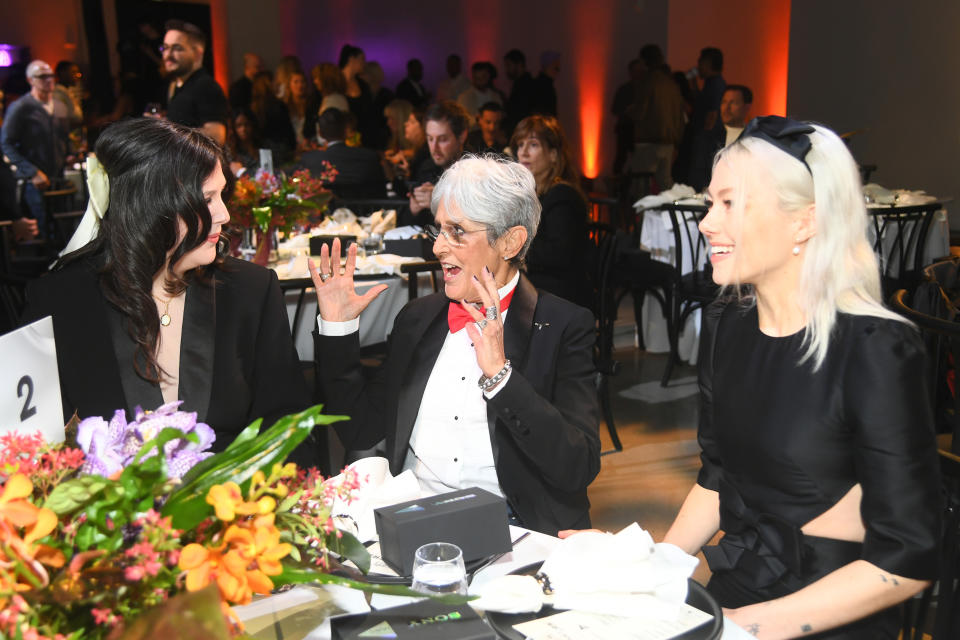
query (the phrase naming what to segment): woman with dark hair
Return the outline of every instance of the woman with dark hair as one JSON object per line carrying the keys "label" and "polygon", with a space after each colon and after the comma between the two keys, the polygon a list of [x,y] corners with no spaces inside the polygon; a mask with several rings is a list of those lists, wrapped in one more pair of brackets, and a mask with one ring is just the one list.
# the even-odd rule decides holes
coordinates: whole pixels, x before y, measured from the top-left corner
{"label": "woman with dark hair", "polygon": [[250,109],[241,106],[232,118],[228,132],[227,147],[230,170],[234,175],[239,176],[241,170],[254,171],[259,167],[259,149],[261,145],[257,122],[256,118]]}
{"label": "woman with dark hair", "polygon": [[296,144],[296,136],[284,103],[274,95],[273,80],[268,70],[257,74],[253,79],[251,109],[259,123],[261,139],[267,148],[271,149],[274,155],[274,164],[279,165],[292,159]]}
{"label": "woman with dark hair", "polygon": [[[64,416],[111,416],[118,409],[152,408],[181,399],[183,410],[193,411],[216,431],[215,451],[224,449],[242,429],[261,416],[267,424],[284,415],[304,409],[309,400],[293,345],[277,279],[271,271],[222,255],[226,245],[220,234],[230,218],[222,196],[229,184],[222,168],[226,163],[221,148],[197,131],[163,120],[145,118],[122,121],[104,130],[89,170],[92,196],[87,216],[103,218],[91,226],[96,236],[79,249],[66,255],[54,271],[29,285],[23,323],[50,315],[53,319]],[[297,462],[316,464],[319,458],[315,443],[298,448]]]}
{"label": "woman with dark hair", "polygon": [[535,286],[583,306],[590,306],[591,297],[585,257],[590,254],[585,250],[588,241],[586,200],[578,185],[579,177],[571,157],[565,135],[557,119],[553,116],[533,115],[519,122],[509,143],[519,162],[533,173],[542,206],[542,214],[540,226],[526,259],[527,274]]}
{"label": "woman with dark hair", "polygon": [[376,136],[372,129],[376,126],[372,118],[373,112],[373,97],[369,87],[361,76],[365,68],[366,62],[365,55],[362,49],[346,43],[341,49],[339,59],[339,66],[343,74],[345,83],[345,95],[351,112],[356,117],[361,138],[361,143],[367,147]]}
{"label": "woman with dark hair", "polygon": [[306,136],[315,136],[315,121],[312,121],[314,132],[308,134],[306,129],[307,123],[307,110],[311,103],[309,88],[305,76],[302,72],[294,71],[288,77],[284,94],[283,101],[287,109],[290,121],[296,137],[297,149],[303,149],[306,144]]}

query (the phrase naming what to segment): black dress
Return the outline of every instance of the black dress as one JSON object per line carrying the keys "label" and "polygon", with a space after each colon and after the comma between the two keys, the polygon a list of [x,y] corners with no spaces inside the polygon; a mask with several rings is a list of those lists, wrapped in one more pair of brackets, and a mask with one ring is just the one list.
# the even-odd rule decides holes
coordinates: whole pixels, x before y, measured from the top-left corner
{"label": "black dress", "polygon": [[[850,562],[861,558],[892,574],[917,579],[933,579],[937,576],[940,503],[933,425],[928,399],[924,348],[917,331],[907,324],[877,317],[838,314],[825,361],[816,372],[811,362],[798,363],[804,351],[803,332],[775,339],[759,331],[757,309],[720,301],[707,310],[701,345],[701,406],[698,438],[703,451],[699,485],[719,492],[722,538],[717,546],[703,549],[714,576],[707,587],[724,607],[738,607],[790,594]],[[801,527],[833,506],[858,482],[862,488],[861,516],[867,531],[863,544],[803,535]],[[896,638],[898,617],[894,607],[861,621],[814,637],[821,638]]]}

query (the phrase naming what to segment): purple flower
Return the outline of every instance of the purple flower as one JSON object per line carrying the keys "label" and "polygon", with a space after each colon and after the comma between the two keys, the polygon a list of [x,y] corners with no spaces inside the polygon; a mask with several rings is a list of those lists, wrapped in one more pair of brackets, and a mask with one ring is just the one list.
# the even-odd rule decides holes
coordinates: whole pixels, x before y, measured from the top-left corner
{"label": "purple flower", "polygon": [[[163,451],[170,479],[179,479],[198,462],[212,455],[208,450],[216,438],[214,432],[206,423],[197,423],[197,413],[178,411],[181,401],[166,403],[154,411],[144,411],[139,407],[135,407],[135,421],[127,423],[124,410],[117,410],[109,424],[101,417],[86,418],[78,427],[78,441],[87,456],[83,469],[84,473],[109,476],[132,462],[144,444],[156,438],[164,429],[173,428],[186,434],[195,433],[200,442],[177,438],[165,443]],[[155,449],[145,457],[157,455]]]}

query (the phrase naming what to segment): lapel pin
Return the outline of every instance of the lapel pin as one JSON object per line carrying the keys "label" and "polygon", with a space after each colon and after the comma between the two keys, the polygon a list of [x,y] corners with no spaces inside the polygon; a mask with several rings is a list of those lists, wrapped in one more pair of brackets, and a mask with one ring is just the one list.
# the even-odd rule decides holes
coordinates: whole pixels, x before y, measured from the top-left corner
{"label": "lapel pin", "polygon": [[534,322],[535,327],[536,326],[537,330],[543,330],[543,328],[550,326],[550,322]]}

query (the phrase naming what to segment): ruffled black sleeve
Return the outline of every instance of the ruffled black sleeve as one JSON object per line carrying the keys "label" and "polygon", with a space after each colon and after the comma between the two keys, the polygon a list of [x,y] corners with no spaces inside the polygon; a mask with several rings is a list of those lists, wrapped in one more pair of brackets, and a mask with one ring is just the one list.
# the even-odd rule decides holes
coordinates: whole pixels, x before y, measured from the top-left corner
{"label": "ruffled black sleeve", "polygon": [[893,574],[916,579],[934,579],[937,575],[941,504],[938,466],[924,347],[917,329],[900,322],[876,318],[860,317],[853,321],[845,347],[851,351],[844,377],[844,411],[854,439],[856,475],[863,489],[861,516],[867,529],[861,558]]}

